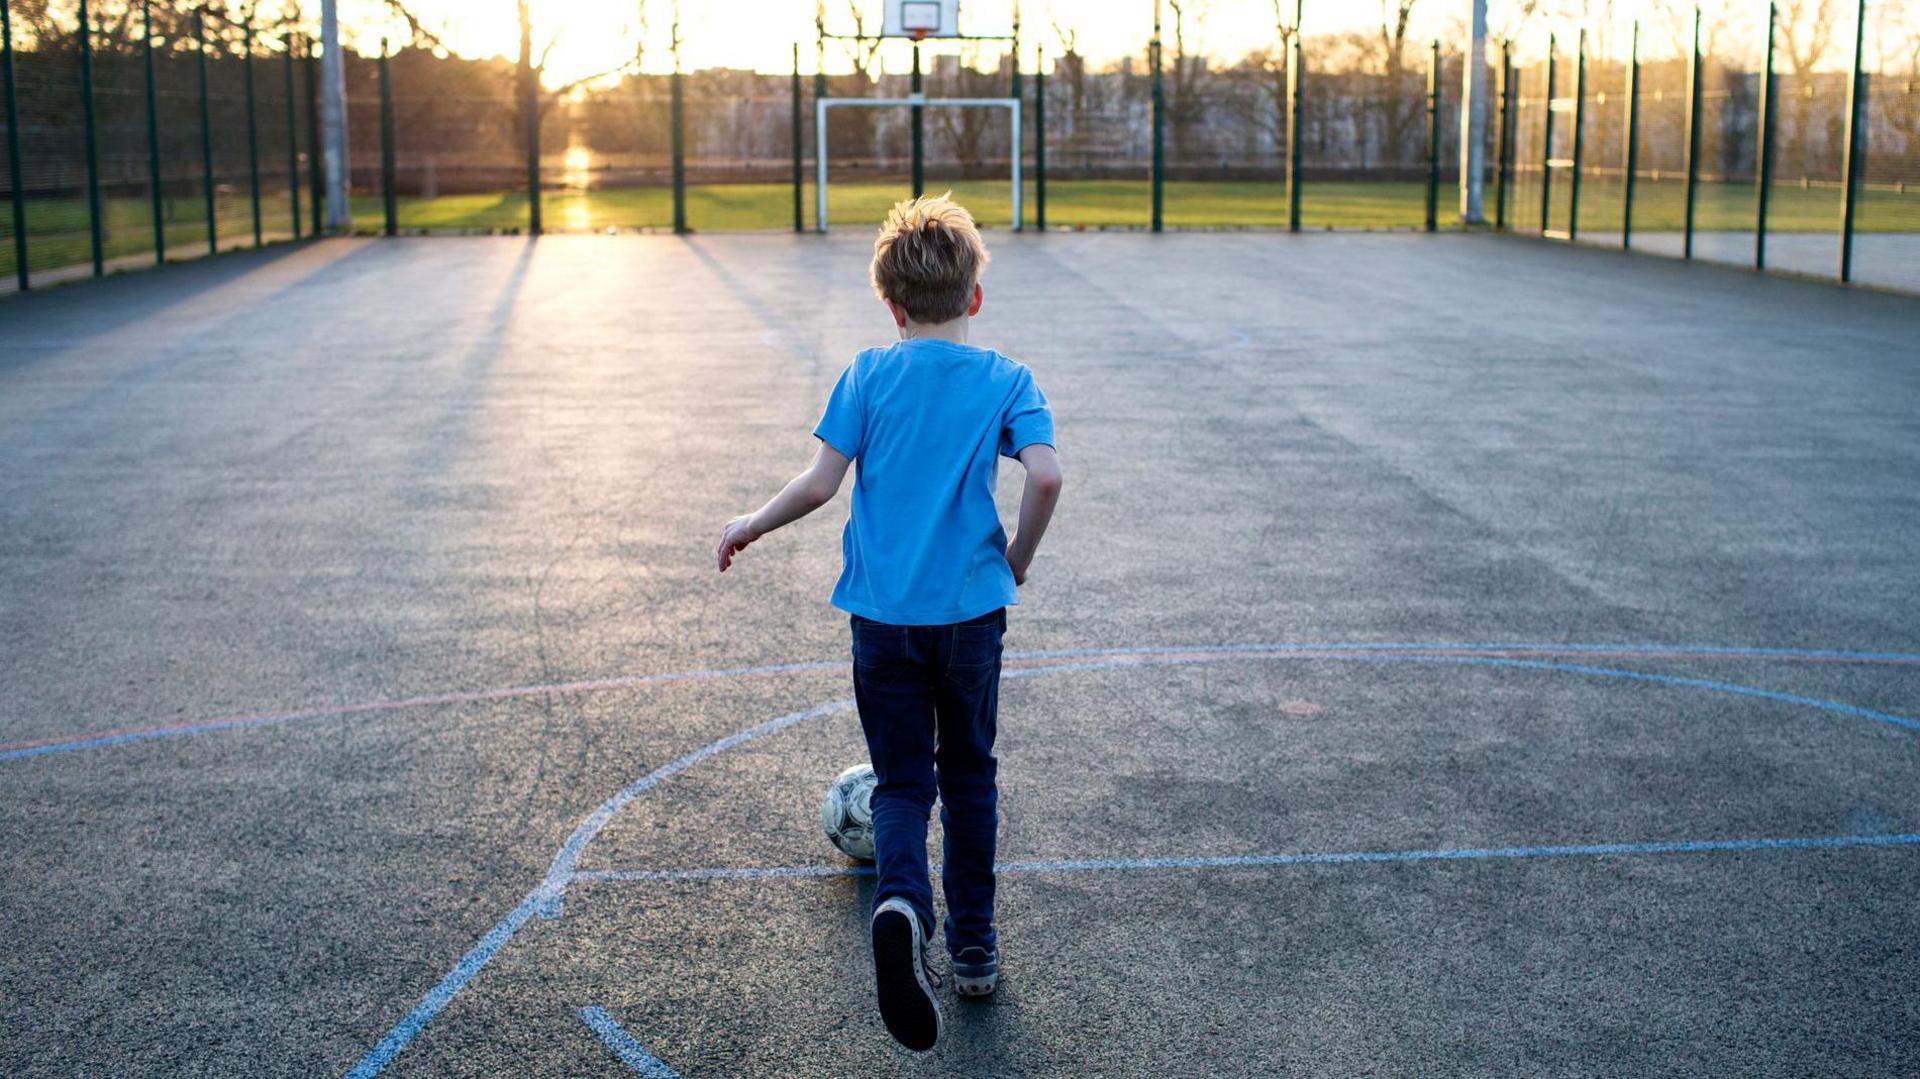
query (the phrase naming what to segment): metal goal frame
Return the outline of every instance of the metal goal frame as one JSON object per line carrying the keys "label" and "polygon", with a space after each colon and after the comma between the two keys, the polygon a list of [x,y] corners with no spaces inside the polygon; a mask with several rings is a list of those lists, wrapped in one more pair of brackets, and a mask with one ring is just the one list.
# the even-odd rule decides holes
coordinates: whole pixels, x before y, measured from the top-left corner
{"label": "metal goal frame", "polygon": [[940,98],[917,94],[904,97],[881,98],[823,97],[816,100],[816,232],[827,233],[829,224],[827,202],[828,176],[828,112],[834,107],[966,107],[1007,109],[1010,116],[1011,199],[1012,227],[1015,232],[1023,230],[1022,119],[1021,101],[1016,98]]}

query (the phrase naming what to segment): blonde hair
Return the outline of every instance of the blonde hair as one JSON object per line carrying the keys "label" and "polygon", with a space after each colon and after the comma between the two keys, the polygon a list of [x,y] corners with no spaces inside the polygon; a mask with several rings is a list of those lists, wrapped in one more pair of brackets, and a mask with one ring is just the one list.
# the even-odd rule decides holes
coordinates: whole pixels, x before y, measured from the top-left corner
{"label": "blonde hair", "polygon": [[975,287],[990,258],[971,214],[948,194],[926,196],[895,204],[879,230],[870,271],[872,287],[879,297],[898,304],[912,321],[928,325],[946,322],[967,314]]}

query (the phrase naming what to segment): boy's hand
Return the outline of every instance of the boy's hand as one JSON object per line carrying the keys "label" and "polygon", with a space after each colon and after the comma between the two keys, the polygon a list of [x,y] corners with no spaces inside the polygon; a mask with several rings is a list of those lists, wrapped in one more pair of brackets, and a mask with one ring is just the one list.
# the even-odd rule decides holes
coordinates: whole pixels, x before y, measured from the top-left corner
{"label": "boy's hand", "polygon": [[738,553],[760,538],[762,534],[751,528],[751,515],[742,515],[731,520],[725,527],[717,552],[718,570],[723,573],[727,570]]}
{"label": "boy's hand", "polygon": [[1016,586],[1024,585],[1030,563],[1019,560],[1018,556],[1014,550],[1014,544],[1010,541],[1005,556],[1012,571]]}

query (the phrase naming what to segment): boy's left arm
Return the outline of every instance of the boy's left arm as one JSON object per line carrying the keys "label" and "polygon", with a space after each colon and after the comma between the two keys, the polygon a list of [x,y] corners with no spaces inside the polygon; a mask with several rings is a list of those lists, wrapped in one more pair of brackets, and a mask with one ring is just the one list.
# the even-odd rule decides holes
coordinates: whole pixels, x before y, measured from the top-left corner
{"label": "boy's left arm", "polygon": [[756,512],[735,518],[726,525],[717,552],[718,570],[725,573],[737,554],[762,536],[804,516],[831,500],[839,489],[852,460],[821,440],[810,467],[792,480],[775,496]]}

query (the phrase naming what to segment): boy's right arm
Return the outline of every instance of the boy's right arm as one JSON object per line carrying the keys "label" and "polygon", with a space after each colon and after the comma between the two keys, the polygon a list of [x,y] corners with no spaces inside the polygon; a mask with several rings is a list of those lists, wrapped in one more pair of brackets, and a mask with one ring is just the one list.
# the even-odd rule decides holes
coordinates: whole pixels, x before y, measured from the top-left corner
{"label": "boy's right arm", "polygon": [[1009,541],[1005,555],[1017,584],[1024,584],[1028,570],[1056,506],[1063,483],[1063,473],[1055,448],[1045,443],[1035,443],[1021,449],[1016,456],[1026,469],[1026,478],[1015,536]]}

